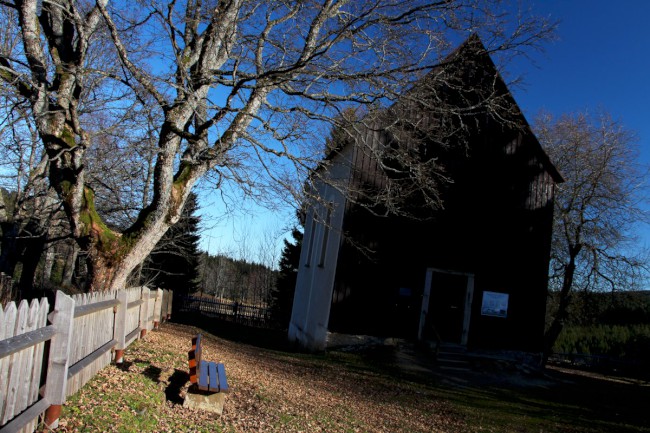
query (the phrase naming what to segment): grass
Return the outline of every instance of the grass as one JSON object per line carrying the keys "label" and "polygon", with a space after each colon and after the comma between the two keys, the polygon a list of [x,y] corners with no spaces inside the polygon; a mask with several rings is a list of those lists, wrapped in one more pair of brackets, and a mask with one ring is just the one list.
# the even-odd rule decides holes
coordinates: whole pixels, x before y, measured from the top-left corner
{"label": "grass", "polygon": [[[78,393],[69,400],[65,407],[66,411],[63,416],[76,418],[83,426],[79,431],[109,431],[114,429],[119,432],[144,431],[155,431],[158,421],[156,417],[157,409],[163,405],[165,398],[154,385],[151,379],[143,375],[132,376],[128,384],[129,392],[125,393],[121,387],[113,387],[106,376],[99,376],[89,383],[83,393]],[[102,399],[104,405],[97,405],[93,403],[96,398]],[[87,401],[86,396],[91,396]]]}
{"label": "grass", "polygon": [[226,330],[217,337],[203,330],[206,337],[205,356],[224,361],[233,390],[227,397],[223,416],[217,419],[211,414],[182,408],[182,398],[187,389],[187,352],[190,338],[197,328],[167,323],[163,329],[132,345],[127,351],[128,366],[121,369],[111,365],[103,370],[65,404],[61,420],[61,431],[89,432],[102,431],[131,432],[345,432],[403,432],[594,433],[650,432],[650,416],[646,407],[650,398],[649,383],[582,374],[559,369],[548,370],[545,376],[525,377],[516,372],[454,375],[444,374],[437,370],[412,371],[395,361],[394,353],[384,348],[355,352],[331,352],[313,355],[292,351],[277,339],[260,337],[254,329],[241,333]]}
{"label": "grass", "polygon": [[635,384],[614,382],[603,377],[575,376],[574,372],[553,371],[548,373],[557,382],[544,386],[525,386],[493,385],[485,387],[473,386],[458,388],[441,387],[437,391],[440,398],[445,398],[467,423],[469,431],[502,432],[581,432],[585,433],[650,432],[650,418],[647,412],[647,406],[650,396],[650,389],[647,384]]}

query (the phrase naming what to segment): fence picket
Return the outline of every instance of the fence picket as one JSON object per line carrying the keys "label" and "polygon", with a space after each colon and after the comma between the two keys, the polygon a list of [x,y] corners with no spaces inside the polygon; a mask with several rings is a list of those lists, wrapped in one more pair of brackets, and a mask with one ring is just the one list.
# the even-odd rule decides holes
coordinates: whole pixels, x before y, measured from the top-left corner
{"label": "fence picket", "polygon": [[142,331],[141,336],[145,335],[148,329],[148,323],[149,313],[148,315],[149,307],[149,290],[145,287],[141,287],[141,299],[144,301],[141,306],[139,320]]}
{"label": "fence picket", "polygon": [[147,323],[148,327],[148,331],[153,330],[157,321],[156,314],[157,291],[150,290],[145,287],[148,292],[149,300],[149,304],[147,312],[148,316]]}
{"label": "fence picket", "polygon": [[154,314],[154,322],[153,327],[154,329],[161,323],[162,319],[161,320],[162,302],[162,296],[163,292],[160,288],[155,291]]}
{"label": "fence picket", "polygon": [[[15,409],[15,413],[21,413],[28,405],[29,392],[31,385],[30,381],[32,376],[31,371],[34,359],[34,345],[22,351],[21,364],[19,379],[19,388],[17,391],[17,397]],[[36,300],[32,300],[31,304],[26,312],[27,316],[26,326],[24,332],[28,332],[36,329],[37,322],[38,304]]]}
{"label": "fence picket", "polygon": [[[0,425],[5,423],[5,418],[9,419],[5,415],[9,392],[9,379],[12,365],[11,362],[11,357],[6,357],[1,360],[0,381]],[[2,330],[3,334],[2,338],[6,339],[14,336],[15,329],[18,310],[14,302],[10,302],[4,313],[4,326]]]}
{"label": "fence picket", "polygon": [[[0,358],[0,420],[2,416],[3,409],[6,392],[6,380],[4,375],[6,362],[4,358]],[[5,339],[5,332],[6,324],[5,313],[3,308],[0,304],[0,341]]]}
{"label": "fence picket", "polygon": [[[2,425],[14,417],[20,383],[20,378],[24,349],[18,352],[10,355],[9,371],[4,413],[2,420]],[[26,328],[29,311],[27,301],[24,300],[19,303],[13,336],[24,334]]]}
{"label": "fence picket", "polygon": [[[156,322],[160,323],[166,318],[165,309],[170,308],[171,294],[159,289],[151,292],[146,286],[112,292],[87,294],[69,297],[58,291],[54,311],[48,316],[50,306],[47,299],[22,301],[18,307],[12,302],[0,309],[0,339],[3,343],[0,361],[0,430],[32,432],[36,427],[40,414],[50,405],[45,412],[45,424],[51,428],[57,427],[61,405],[69,395],[77,391],[100,370],[110,363],[112,357],[111,348],[123,349],[141,334],[138,330],[151,330]],[[45,390],[40,400],[40,383],[43,369],[47,369]],[[45,342],[51,339],[47,366],[43,364]],[[27,333],[24,338],[17,340],[13,337]],[[130,341],[124,341],[124,335],[130,335]],[[49,317],[53,325],[46,324]],[[132,308],[126,308],[130,302]]]}
{"label": "fence picket", "polygon": [[[43,364],[43,350],[45,347],[45,343],[39,343],[34,346],[34,364],[31,373],[32,377],[31,382],[32,385],[29,391],[29,401],[34,402],[38,398],[41,376],[41,368]],[[44,328],[47,324],[47,315],[51,306],[46,298],[41,298],[38,304],[38,309],[36,319],[36,329]]]}
{"label": "fence picket", "polygon": [[127,324],[128,310],[127,312],[128,296],[128,292],[125,290],[115,293],[118,303],[115,314],[115,324],[113,334],[113,338],[117,341],[116,345],[115,360],[116,363],[121,364],[122,362],[123,351],[126,346]]}
{"label": "fence picket", "polygon": [[[44,343],[40,343],[34,346],[33,363],[33,367],[31,373],[29,396],[29,403],[30,405],[36,402],[39,397],[40,384],[43,359]],[[47,324],[47,315],[49,311],[49,303],[47,298],[42,298],[38,304],[37,320],[35,329],[39,329],[45,327]],[[25,432],[32,432],[36,427],[38,417],[26,425],[24,429]]]}
{"label": "fence picket", "polygon": [[62,404],[66,401],[67,378],[67,371],[69,366],[70,346],[74,322],[74,314],[75,300],[58,291],[56,298],[56,307],[50,318],[57,331],[50,344],[50,352],[48,360],[48,372],[45,389],[45,397],[51,405],[46,413],[45,424],[50,428],[54,428],[58,427],[58,419]]}
{"label": "fence picket", "polygon": [[[16,392],[16,401],[14,409],[14,414],[18,414],[24,411],[27,407],[33,403],[30,397],[33,376],[32,372],[35,361],[35,346],[31,346],[21,351],[21,361],[18,378],[19,382]],[[38,325],[38,315],[40,306],[37,300],[33,299],[27,311],[27,320],[24,333],[37,329]]]}

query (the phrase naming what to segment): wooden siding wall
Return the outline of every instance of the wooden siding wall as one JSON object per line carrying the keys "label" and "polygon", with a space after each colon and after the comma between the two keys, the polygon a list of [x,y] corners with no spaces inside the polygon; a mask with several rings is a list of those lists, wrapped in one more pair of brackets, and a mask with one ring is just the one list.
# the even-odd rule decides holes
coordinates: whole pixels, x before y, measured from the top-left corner
{"label": "wooden siding wall", "polygon": [[[424,275],[427,267],[435,267],[477,274],[475,306],[479,304],[484,290],[502,291],[511,295],[512,315],[506,320],[497,321],[483,318],[477,308],[473,309],[470,339],[475,346],[509,346],[534,350],[543,331],[543,322],[552,218],[554,179],[536,139],[517,130],[509,131],[497,126],[472,139],[468,153],[450,150],[441,153],[440,158],[453,182],[442,189],[446,209],[430,212],[431,220],[413,221],[400,217],[377,219],[353,203],[347,206],[344,232],[354,243],[378,252],[373,260],[366,259],[351,243],[342,245],[337,271],[329,324],[331,330],[338,332],[392,334],[411,338],[411,313],[418,308],[407,303],[419,295],[421,284],[414,276]],[[356,154],[353,182],[372,184],[373,180],[380,177],[371,144],[367,143]],[[378,146],[383,145],[385,137],[377,131],[365,131],[364,140],[378,140]],[[398,297],[400,286],[412,289],[412,297]],[[392,324],[383,319],[389,314],[402,314]],[[498,244],[504,252],[497,254],[492,250]]]}
{"label": "wooden siding wall", "polygon": [[[527,173],[529,173],[528,186],[528,190],[522,205],[523,209],[528,210],[535,210],[544,209],[552,203],[554,194],[554,181],[551,175],[545,168],[543,163],[537,155],[530,155],[530,152],[526,152],[529,154],[527,164]],[[524,147],[521,137],[511,141],[504,146],[504,154],[507,156],[513,156],[523,151]]]}
{"label": "wooden siding wall", "polygon": [[361,187],[369,186],[380,189],[386,186],[386,179],[378,163],[377,154],[386,144],[386,136],[384,132],[376,128],[370,127],[364,127],[361,132],[360,139],[355,147],[352,165],[352,178],[351,183],[354,189]]}
{"label": "wooden siding wall", "polygon": [[[420,307],[409,303],[419,296],[427,267],[432,267],[476,274],[476,285],[470,336],[480,343],[525,348],[537,347],[537,337],[543,335],[544,313],[552,223],[554,184],[562,179],[544,153],[484,48],[478,45],[480,57],[474,60],[466,56],[448,71],[433,71],[449,74],[450,86],[424,83],[384,113],[365,119],[355,138],[350,191],[360,191],[368,201],[348,200],[343,230],[348,241],[342,244],[336,274],[329,325],[336,332],[388,334],[404,324],[404,336],[409,336],[410,318]],[[374,204],[372,193],[382,194],[381,190],[391,180],[381,166],[382,151],[390,145],[413,151],[412,155],[436,159],[452,182],[440,182],[439,191],[445,209],[423,208],[420,221],[391,215],[382,219],[373,217],[362,205]],[[490,320],[479,316],[482,290],[509,293],[512,307],[507,320]],[[402,209],[418,211],[418,196],[403,198]],[[362,247],[375,252],[372,258],[361,252]],[[399,296],[401,288],[409,289],[410,296]],[[485,107],[482,102],[497,102]],[[385,162],[391,163],[389,151]]]}
{"label": "wooden siding wall", "polygon": [[[98,372],[111,362],[113,349],[123,349],[140,336],[143,329],[152,330],[155,323],[161,323],[171,316],[172,291],[166,290],[150,291],[146,286],[116,291],[78,295],[69,297],[58,291],[52,314],[47,299],[27,301],[23,300],[18,307],[12,301],[4,309],[0,306],[0,433],[11,432],[31,432],[35,430],[40,416],[51,404],[62,404],[53,400],[52,395],[70,396],[75,393]],[[125,326],[118,326],[121,308],[126,312]],[[43,349],[47,340],[51,340],[49,353]],[[68,354],[62,358],[58,357],[60,353]],[[71,306],[66,315],[66,304]]]}

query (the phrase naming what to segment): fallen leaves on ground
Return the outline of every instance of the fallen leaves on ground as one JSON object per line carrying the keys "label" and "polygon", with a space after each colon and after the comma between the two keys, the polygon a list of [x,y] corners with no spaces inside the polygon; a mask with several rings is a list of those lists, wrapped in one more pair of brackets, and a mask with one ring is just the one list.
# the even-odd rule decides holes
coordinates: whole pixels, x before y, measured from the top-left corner
{"label": "fallen leaves on ground", "polygon": [[[91,431],[188,432],[456,432],[465,430],[463,421],[446,402],[439,399],[424,384],[398,379],[393,376],[327,357],[266,349],[220,338],[190,326],[166,323],[159,330],[149,333],[146,338],[131,345],[126,352],[127,363],[124,367],[108,366],[66,403],[60,425],[60,431],[71,432]],[[212,413],[183,407],[182,402],[189,385],[187,358],[191,337],[198,332],[204,332],[203,359],[224,362],[231,391],[227,394],[222,417],[217,417]]]}

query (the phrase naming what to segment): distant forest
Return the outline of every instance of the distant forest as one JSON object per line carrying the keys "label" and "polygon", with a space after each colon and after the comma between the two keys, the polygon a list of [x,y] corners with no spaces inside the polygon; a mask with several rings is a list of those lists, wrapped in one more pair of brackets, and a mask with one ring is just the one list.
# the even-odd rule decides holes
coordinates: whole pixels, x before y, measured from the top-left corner
{"label": "distant forest", "polygon": [[[554,352],[558,353],[581,354],[607,356],[624,360],[650,363],[650,291],[633,291],[629,292],[595,293],[577,293],[569,321],[560,335],[554,347]],[[551,293],[549,297],[549,308],[553,308],[557,300],[555,294]]]}
{"label": "distant forest", "polygon": [[267,306],[272,292],[275,287],[278,272],[264,265],[235,259],[222,255],[213,256],[206,253],[201,253],[198,266],[199,282],[195,294],[201,294],[224,300],[260,306]]}

